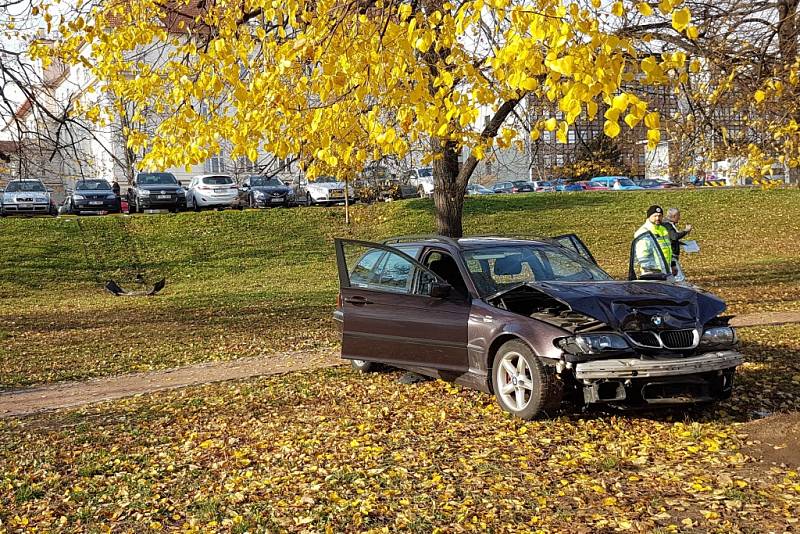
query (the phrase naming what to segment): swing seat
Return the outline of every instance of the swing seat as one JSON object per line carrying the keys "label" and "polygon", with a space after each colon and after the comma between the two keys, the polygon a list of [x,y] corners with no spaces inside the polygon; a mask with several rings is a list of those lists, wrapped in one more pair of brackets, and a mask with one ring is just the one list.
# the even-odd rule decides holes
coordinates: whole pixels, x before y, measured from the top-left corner
{"label": "swing seat", "polygon": [[162,290],[166,284],[166,280],[163,278],[154,284],[153,288],[135,291],[126,291],[115,281],[113,279],[106,282],[105,287],[107,290],[116,296],[153,296]]}

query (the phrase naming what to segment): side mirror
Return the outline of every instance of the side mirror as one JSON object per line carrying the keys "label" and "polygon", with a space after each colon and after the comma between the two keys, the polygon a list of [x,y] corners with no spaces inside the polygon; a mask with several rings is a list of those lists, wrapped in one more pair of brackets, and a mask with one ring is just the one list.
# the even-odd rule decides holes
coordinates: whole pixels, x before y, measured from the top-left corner
{"label": "side mirror", "polygon": [[246,183],[242,183],[240,186],[241,189],[244,190],[250,189],[250,185]]}
{"label": "side mirror", "polygon": [[48,187],[47,186],[46,190],[48,193],[52,193],[53,191],[53,189]]}
{"label": "side mirror", "polygon": [[183,182],[181,180],[177,180],[179,181],[177,182],[180,187],[183,187]]}
{"label": "side mirror", "polygon": [[445,298],[449,296],[453,287],[448,284],[444,283],[439,283],[435,282],[431,285],[430,292],[430,296],[434,298]]}

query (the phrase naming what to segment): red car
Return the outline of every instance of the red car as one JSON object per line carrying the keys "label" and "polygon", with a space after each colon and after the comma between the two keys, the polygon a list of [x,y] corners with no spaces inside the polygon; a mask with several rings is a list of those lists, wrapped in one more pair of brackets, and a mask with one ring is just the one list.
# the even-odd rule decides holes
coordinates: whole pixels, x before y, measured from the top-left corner
{"label": "red car", "polygon": [[596,182],[586,181],[579,181],[578,184],[582,185],[585,190],[607,190],[609,188]]}

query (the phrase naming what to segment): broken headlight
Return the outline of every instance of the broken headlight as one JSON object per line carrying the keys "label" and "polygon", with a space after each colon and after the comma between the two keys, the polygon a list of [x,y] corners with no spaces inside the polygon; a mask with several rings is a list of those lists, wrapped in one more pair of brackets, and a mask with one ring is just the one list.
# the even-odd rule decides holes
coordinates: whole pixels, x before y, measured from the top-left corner
{"label": "broken headlight", "polygon": [[700,346],[729,346],[734,345],[737,341],[735,331],[732,327],[724,326],[719,326],[706,329],[703,333],[700,340]]}
{"label": "broken headlight", "polygon": [[630,347],[626,340],[620,335],[611,333],[604,333],[600,334],[582,334],[562,339],[559,343],[560,347],[567,352],[574,354],[594,354],[620,352],[629,351]]}

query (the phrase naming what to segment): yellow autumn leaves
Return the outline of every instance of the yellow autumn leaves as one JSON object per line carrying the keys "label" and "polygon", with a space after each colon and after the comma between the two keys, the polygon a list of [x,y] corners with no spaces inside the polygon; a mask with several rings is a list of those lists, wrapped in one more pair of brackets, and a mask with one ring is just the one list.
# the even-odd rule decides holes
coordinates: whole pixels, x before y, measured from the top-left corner
{"label": "yellow autumn leaves", "polygon": [[[605,114],[604,132],[612,138],[624,127],[635,127],[647,115],[647,101],[638,97],[630,82],[667,86],[676,79],[670,72],[685,71],[685,65],[673,59],[641,55],[634,37],[621,37],[601,23],[601,14],[562,0],[442,2],[438,9],[423,11],[410,2],[376,8],[367,14],[330,0],[249,1],[248,10],[261,9],[260,23],[242,26],[243,7],[230,3],[211,4],[196,20],[216,29],[208,43],[202,33],[165,32],[163,27],[164,7],[154,0],[143,0],[129,9],[103,4],[93,24],[64,26],[64,39],[54,53],[72,62],[81,54],[107,92],[135,104],[139,109],[157,110],[158,120],[140,115],[131,127],[148,135],[131,135],[127,144],[144,155],[144,167],[184,166],[221,150],[221,139],[231,143],[231,156],[253,159],[266,151],[280,157],[299,156],[309,176],[350,172],[386,155],[401,157],[432,137],[470,149],[481,157],[496,141],[481,135],[480,117],[490,114],[505,101],[530,97],[555,102],[564,119],[556,124],[543,120],[535,124],[529,135],[536,139],[545,126],[566,143],[568,128],[581,117],[592,119],[601,111]],[[657,5],[663,16],[671,14],[673,28],[689,35],[691,14],[675,0],[663,0]],[[651,3],[618,1],[605,8],[597,1],[594,8],[619,16],[632,12],[654,17]],[[131,60],[136,50],[145,45],[159,51],[157,63]],[[528,129],[516,124],[506,125],[517,135],[505,134],[497,141],[506,146]],[[648,127],[648,147],[658,143],[657,127]]]}

